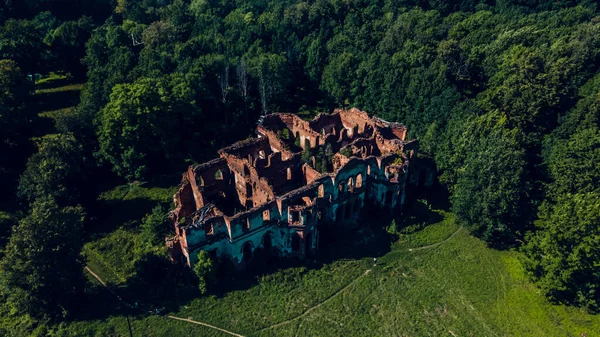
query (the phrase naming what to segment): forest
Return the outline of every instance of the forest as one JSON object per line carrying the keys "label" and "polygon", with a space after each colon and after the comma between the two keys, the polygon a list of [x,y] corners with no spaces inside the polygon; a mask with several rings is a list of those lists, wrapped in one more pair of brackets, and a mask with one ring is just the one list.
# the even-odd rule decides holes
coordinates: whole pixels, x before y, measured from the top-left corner
{"label": "forest", "polygon": [[[260,115],[281,111],[311,116],[340,107],[356,107],[388,121],[404,123],[422,151],[435,159],[440,184],[448,191],[452,213],[471,234],[495,249],[521,252],[528,277],[552,303],[582,308],[596,315],[600,309],[600,23],[599,5],[593,0],[234,0],[4,0],[0,6],[0,307],[0,336],[45,335],[50,328],[75,319],[87,284],[81,252],[85,243],[100,236],[104,209],[98,203],[98,194],[109,186],[150,182],[157,177],[178,176],[188,165],[212,159],[219,147],[251,136]],[[138,216],[139,242],[135,242],[136,262],[157,264],[168,270],[175,268],[167,261],[163,239],[170,231],[164,220],[170,204],[164,204]],[[39,113],[45,109],[42,99],[52,78],[80,86],[74,107],[53,115],[50,126]]]}

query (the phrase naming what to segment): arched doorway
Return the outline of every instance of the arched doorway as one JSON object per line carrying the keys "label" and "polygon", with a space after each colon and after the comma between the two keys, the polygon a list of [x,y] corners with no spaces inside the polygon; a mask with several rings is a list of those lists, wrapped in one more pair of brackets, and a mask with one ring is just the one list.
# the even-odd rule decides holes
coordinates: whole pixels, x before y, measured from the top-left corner
{"label": "arched doorway", "polygon": [[291,246],[293,252],[298,252],[300,249],[300,238],[297,233],[294,232],[292,235],[292,239]]}
{"label": "arched doorway", "polygon": [[305,238],[305,252],[306,256],[308,256],[312,255],[312,243],[313,237],[312,233],[308,233]]}
{"label": "arched doorway", "polygon": [[248,241],[242,246],[243,262],[247,262],[251,260],[252,256],[252,245],[250,241]]}
{"label": "arched doorway", "polygon": [[271,233],[269,232],[267,232],[263,237],[262,241],[263,247],[266,252],[269,252],[272,248],[272,240]]}

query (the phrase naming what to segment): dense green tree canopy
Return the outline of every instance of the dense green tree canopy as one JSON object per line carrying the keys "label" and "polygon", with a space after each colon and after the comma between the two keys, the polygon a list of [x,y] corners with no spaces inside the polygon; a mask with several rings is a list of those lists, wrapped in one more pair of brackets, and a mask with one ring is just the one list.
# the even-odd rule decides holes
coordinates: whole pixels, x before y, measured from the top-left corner
{"label": "dense green tree canopy", "polygon": [[588,193],[568,194],[561,195],[556,204],[552,206],[546,205],[540,215],[540,220],[536,221],[537,232],[529,237],[525,250],[528,255],[527,266],[542,288],[552,298],[558,301],[587,306],[593,310],[597,310],[600,303],[600,251],[600,230],[597,226],[600,222],[600,195],[597,191]]}
{"label": "dense green tree canopy", "polygon": [[77,296],[82,293],[84,281],[82,266],[79,261],[79,254],[82,244],[82,226],[84,215],[81,207],[72,207],[60,208],[51,198],[43,198],[38,200],[31,206],[31,214],[22,220],[19,225],[14,228],[13,234],[5,250],[5,256],[0,262],[1,291],[8,296],[9,301],[14,307],[27,313],[36,318],[46,318],[57,319],[71,314],[77,303]]}
{"label": "dense green tree canopy", "polygon": [[169,167],[169,161],[185,153],[186,146],[184,142],[188,128],[185,124],[192,119],[199,117],[199,110],[194,106],[193,92],[189,85],[179,73],[167,78],[157,79],[143,78],[139,79],[132,84],[121,84],[114,87],[108,103],[98,116],[100,150],[99,155],[113,165],[115,172],[129,179],[139,179],[147,177],[148,172],[159,172],[160,168]]}
{"label": "dense green tree canopy", "polygon": [[508,129],[505,117],[496,118],[488,115],[474,119],[465,129],[461,146],[456,149],[464,154],[464,161],[457,170],[457,180],[452,198],[453,209],[458,216],[466,221],[476,235],[495,245],[513,244],[515,236],[522,234],[532,210],[530,195],[530,189],[524,149],[519,142],[517,129]]}
{"label": "dense green tree canopy", "polygon": [[[15,231],[5,259],[34,269],[35,279],[17,279],[27,271],[3,262],[8,287],[24,299],[11,301],[37,316],[32,306],[49,306],[52,302],[41,302],[37,280],[52,280],[47,286],[55,288],[55,276],[32,260],[37,252],[28,248],[40,243],[40,251],[49,252],[49,265],[63,258],[53,255],[54,236],[39,238],[38,233],[80,224],[81,209],[71,206],[82,203],[82,189],[94,191],[106,179],[146,180],[160,174],[180,173],[190,163],[208,160],[219,147],[252,134],[259,116],[277,111],[303,112],[310,115],[352,105],[387,120],[407,124],[410,138],[418,138],[422,150],[435,158],[441,182],[451,194],[452,209],[471,232],[495,247],[519,247],[524,240],[530,270],[546,292],[557,300],[597,308],[596,287],[576,280],[585,276],[597,284],[597,268],[588,259],[596,259],[597,229],[593,227],[594,197],[598,193],[600,148],[600,22],[598,8],[594,1],[558,0],[343,0],[302,1],[294,0],[25,0],[0,3],[0,122],[0,186],[21,176],[18,195],[35,207],[20,225],[28,237]],[[34,118],[39,112],[29,104],[37,74],[66,73],[84,84],[80,105],[56,118],[56,133],[31,139]],[[161,244],[163,212],[158,209],[142,221],[137,260],[142,270],[155,261],[166,263],[155,246]],[[317,169],[322,172],[330,170],[331,147],[304,152],[305,162],[315,156]],[[206,290],[215,268],[206,254],[198,265],[202,291]],[[65,235],[63,249],[77,255],[73,237]],[[32,142],[39,147],[23,169]],[[53,297],[58,312],[69,305]],[[74,270],[58,269],[62,273],[76,279]],[[93,166],[96,179],[85,180]],[[66,290],[65,299],[76,294]]]}
{"label": "dense green tree canopy", "polygon": [[39,198],[51,197],[61,204],[76,204],[82,189],[81,183],[84,179],[84,170],[85,160],[81,146],[73,136],[68,134],[51,134],[34,139],[38,151],[29,158],[26,168],[20,179],[18,190],[18,195],[25,200],[30,203]]}
{"label": "dense green tree canopy", "polygon": [[25,108],[30,95],[31,85],[29,81],[27,81],[14,61],[8,60],[0,60],[0,154],[0,185],[4,186],[5,190],[0,193],[0,200],[10,195],[14,185],[13,181],[18,176],[27,155],[30,151],[28,146],[30,133],[28,130],[30,123],[31,116]]}

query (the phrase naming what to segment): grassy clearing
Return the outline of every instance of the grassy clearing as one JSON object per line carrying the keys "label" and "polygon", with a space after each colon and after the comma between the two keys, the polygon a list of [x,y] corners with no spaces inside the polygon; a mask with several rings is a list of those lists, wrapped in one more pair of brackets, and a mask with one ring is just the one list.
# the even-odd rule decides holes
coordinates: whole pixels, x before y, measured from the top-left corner
{"label": "grassy clearing", "polygon": [[49,111],[42,112],[37,115],[40,117],[45,118],[49,118],[55,120],[57,119],[68,115],[73,111],[74,107],[68,107],[60,109]]}
{"label": "grassy clearing", "polygon": [[97,226],[91,240],[84,246],[83,254],[89,267],[93,270],[106,282],[113,285],[123,285],[134,273],[134,257],[140,248],[135,244],[140,242],[138,226],[145,215],[151,212],[153,207],[163,204],[167,210],[178,187],[174,186],[167,187],[168,182],[162,181],[158,183],[137,183],[117,186],[100,193],[98,200],[101,217],[97,222]]}
{"label": "grassy clearing", "polygon": [[83,86],[83,83],[73,83],[72,79],[66,75],[63,75],[51,73],[48,77],[38,80],[36,84],[35,94],[32,98],[32,107],[36,110],[39,117],[36,128],[39,131],[37,136],[56,132],[56,126],[57,121],[72,113],[73,109],[80,103],[80,92]]}
{"label": "grassy clearing", "polygon": [[159,203],[166,203],[171,202],[174,195],[178,188],[177,186],[161,186],[150,183],[151,184],[139,183],[134,183],[130,184],[117,186],[109,190],[102,192],[97,199],[110,202],[117,201],[121,201],[141,199]]}
{"label": "grassy clearing", "polygon": [[131,257],[135,256],[136,243],[139,233],[132,230],[128,230],[120,228],[112,233],[98,240],[87,243],[84,247],[82,253],[86,260],[89,267],[103,279],[105,283],[113,285],[120,285],[125,283],[134,273],[134,265]]}
{"label": "grassy clearing", "polygon": [[164,205],[167,210],[171,206],[173,196],[179,187],[175,186],[177,180],[173,179],[166,179],[166,181],[120,185],[109,189],[101,193],[98,198],[99,213],[102,217],[99,221],[96,232],[103,234],[112,232],[118,227],[123,226],[130,228],[137,227],[144,216],[152,211],[152,208],[158,205]]}
{"label": "grassy clearing", "polygon": [[[379,259],[377,267],[373,267],[371,258],[338,260],[315,268],[305,267],[288,268],[257,278],[253,285],[221,295],[194,299],[190,301],[181,300],[180,309],[172,315],[204,322],[248,336],[562,336],[580,336],[583,331],[589,336],[600,335],[600,315],[590,315],[579,309],[550,304],[527,279],[517,252],[491,250],[463,229],[451,236],[458,228],[451,214],[440,212],[442,220],[417,231],[407,230],[393,246],[391,251]],[[132,323],[134,334],[149,336],[218,336],[222,334],[209,328],[156,316],[137,316]],[[67,327],[71,335],[101,335],[128,336],[124,317],[112,317],[104,320],[81,321]],[[409,251],[410,247],[427,246],[441,242],[429,248]]]}
{"label": "grassy clearing", "polygon": [[39,89],[36,90],[36,95],[42,95],[46,94],[59,93],[72,91],[79,92],[83,87],[83,83],[74,83],[72,84],[65,85],[58,87],[51,87],[47,88]]}

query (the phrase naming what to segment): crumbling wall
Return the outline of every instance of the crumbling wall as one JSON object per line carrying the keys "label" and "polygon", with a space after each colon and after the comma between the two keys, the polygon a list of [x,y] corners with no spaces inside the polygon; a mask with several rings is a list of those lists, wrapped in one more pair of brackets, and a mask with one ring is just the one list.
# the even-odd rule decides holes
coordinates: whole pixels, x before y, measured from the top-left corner
{"label": "crumbling wall", "polygon": [[304,180],[305,180],[307,184],[311,184],[313,182],[319,177],[321,176],[321,173],[314,169],[310,166],[306,164],[305,163],[302,167],[302,168],[304,175]]}
{"label": "crumbling wall", "polygon": [[[430,180],[425,168],[409,167],[409,161],[416,160],[417,142],[403,142],[407,127],[375,118],[369,118],[368,114],[357,109],[344,110],[338,109],[332,114],[321,114],[311,121],[305,121],[292,114],[274,114],[266,116],[256,130],[259,138],[239,142],[218,151],[220,158],[188,169],[183,176],[181,188],[174,198],[176,208],[171,217],[176,229],[176,237],[166,241],[173,260],[183,257],[187,264],[193,264],[199,250],[211,251],[220,259],[229,259],[239,267],[245,265],[257,249],[264,249],[281,256],[307,256],[316,252],[319,232],[318,227],[330,222],[344,226],[359,215],[368,197],[386,208],[404,203],[406,185],[416,181],[426,183]],[[293,144],[294,138],[299,139],[302,148],[308,139],[311,148],[332,146],[334,173],[321,174],[311,166],[315,163],[302,163],[301,149]],[[284,129],[289,129],[290,139],[279,139],[277,133]],[[349,150],[345,155],[338,152],[345,146]],[[186,216],[185,222],[177,221]],[[409,173],[417,174],[416,178]]]}
{"label": "crumbling wall", "polygon": [[365,131],[365,127],[370,123],[370,119],[367,113],[359,110],[355,108],[349,109],[351,110],[336,109],[335,112],[339,113],[341,121],[344,127],[348,129],[355,129],[354,134],[363,134]]}
{"label": "crumbling wall", "polygon": [[332,114],[319,114],[316,118],[309,122],[309,127],[315,132],[323,136],[329,134],[339,134],[339,131],[342,127],[342,123],[339,114],[334,113]]}
{"label": "crumbling wall", "polygon": [[293,155],[288,149],[288,145],[278,138],[277,134],[272,130],[268,129],[261,125],[259,125],[256,130],[260,137],[268,139],[272,152],[279,153],[282,158],[286,160]]}

